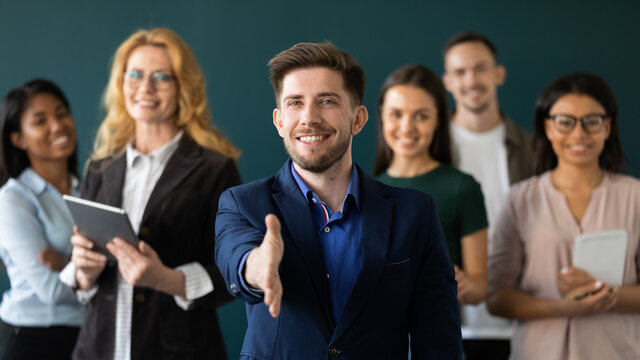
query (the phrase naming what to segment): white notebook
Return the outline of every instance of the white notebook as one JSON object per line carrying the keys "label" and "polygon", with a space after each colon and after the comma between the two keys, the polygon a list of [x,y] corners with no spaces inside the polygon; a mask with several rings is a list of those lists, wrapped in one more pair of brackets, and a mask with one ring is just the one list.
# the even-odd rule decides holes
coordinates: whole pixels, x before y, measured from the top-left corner
{"label": "white notebook", "polygon": [[627,232],[623,229],[577,235],[575,241],[573,255],[573,266],[587,271],[592,277],[599,279],[612,286],[618,286],[622,285],[625,265],[627,242]]}

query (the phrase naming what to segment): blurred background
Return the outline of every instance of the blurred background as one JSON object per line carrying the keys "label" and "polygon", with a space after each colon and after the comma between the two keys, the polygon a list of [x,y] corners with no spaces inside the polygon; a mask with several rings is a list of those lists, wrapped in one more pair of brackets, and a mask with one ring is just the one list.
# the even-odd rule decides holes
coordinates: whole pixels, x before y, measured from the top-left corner
{"label": "blurred background", "polygon": [[[354,139],[354,158],[365,171],[373,170],[377,115],[377,92],[383,80],[392,70],[406,63],[420,63],[442,75],[442,48],[450,36],[460,31],[471,30],[484,34],[496,44],[499,60],[507,69],[506,83],[499,89],[499,104],[503,111],[528,130],[533,130],[533,110],[536,97],[553,79],[570,72],[583,71],[600,75],[610,84],[618,98],[621,139],[628,160],[624,172],[640,178],[640,148],[636,139],[640,133],[640,106],[633,94],[640,81],[638,69],[640,28],[637,24],[640,2],[616,0],[608,1],[492,1],[456,0],[442,1],[370,0],[306,2],[243,0],[236,1],[156,0],[64,1],[0,0],[0,95],[32,78],[41,77],[55,81],[68,96],[77,127],[81,165],[90,155],[96,130],[104,115],[100,99],[107,82],[111,58],[119,44],[132,33],[140,28],[165,27],[173,29],[192,47],[205,74],[209,101],[215,124],[243,153],[238,163],[244,182],[274,174],[287,158],[280,139],[272,125],[273,96],[266,64],[274,55],[298,42],[330,41],[356,57],[364,67],[367,77],[365,101],[371,116],[365,130]],[[246,326],[244,305],[237,301],[219,310],[230,359],[238,357]],[[6,275],[0,270],[0,292],[9,287]]]}

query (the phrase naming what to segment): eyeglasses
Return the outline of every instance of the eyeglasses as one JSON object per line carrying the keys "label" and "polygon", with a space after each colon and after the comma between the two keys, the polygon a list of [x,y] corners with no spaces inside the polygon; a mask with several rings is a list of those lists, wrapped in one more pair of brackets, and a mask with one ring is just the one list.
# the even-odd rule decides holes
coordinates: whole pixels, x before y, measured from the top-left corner
{"label": "eyeglasses", "polygon": [[600,114],[589,114],[578,118],[574,116],[565,114],[555,114],[553,115],[549,115],[548,119],[552,120],[554,125],[557,130],[564,134],[568,134],[572,132],[579,120],[586,133],[591,134],[595,134],[601,131],[608,115]]}
{"label": "eyeglasses", "polygon": [[[150,80],[151,84],[156,91],[163,91],[168,90],[171,86],[174,80],[174,76],[170,74],[163,72],[155,72],[150,75]],[[124,83],[129,89],[134,90],[138,89],[144,81],[145,78],[142,72],[138,70],[130,70],[125,72],[124,77]]]}

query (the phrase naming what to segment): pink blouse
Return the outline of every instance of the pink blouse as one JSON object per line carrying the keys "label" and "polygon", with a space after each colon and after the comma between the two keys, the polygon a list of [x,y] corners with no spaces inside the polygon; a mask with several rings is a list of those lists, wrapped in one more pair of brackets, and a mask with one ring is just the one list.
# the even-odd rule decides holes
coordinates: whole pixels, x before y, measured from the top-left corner
{"label": "pink blouse", "polygon": [[[504,209],[491,234],[489,245],[489,294],[505,289],[518,289],[536,297],[550,299],[561,299],[556,286],[556,275],[561,268],[571,266],[574,238],[580,234],[619,229],[627,230],[628,239],[623,280],[623,285],[637,285],[640,273],[639,259],[640,253],[640,180],[628,176],[606,173],[602,182],[594,191],[587,209],[580,224],[574,219],[564,195],[551,184],[550,171],[519,183],[512,188]],[[613,312],[603,312],[597,314],[566,318],[553,318],[516,322],[512,343],[512,359],[582,360],[587,359],[640,359],[640,314],[624,314]]]}

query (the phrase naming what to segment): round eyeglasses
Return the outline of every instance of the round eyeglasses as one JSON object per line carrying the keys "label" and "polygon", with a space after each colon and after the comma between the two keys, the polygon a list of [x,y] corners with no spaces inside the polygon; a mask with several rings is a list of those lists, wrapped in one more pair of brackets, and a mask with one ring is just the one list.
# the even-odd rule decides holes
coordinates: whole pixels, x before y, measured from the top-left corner
{"label": "round eyeglasses", "polygon": [[[171,86],[174,80],[174,76],[165,72],[158,71],[150,74],[149,79],[152,86],[156,91],[163,91],[168,90]],[[142,71],[136,70],[130,70],[125,72],[124,77],[124,83],[129,89],[134,90],[138,89],[145,80],[145,77]]]}
{"label": "round eyeglasses", "polygon": [[563,134],[568,134],[572,132],[579,120],[586,133],[591,134],[595,134],[601,131],[608,116],[603,114],[589,114],[578,118],[572,115],[563,114],[548,115],[548,119],[552,120],[555,128]]}

